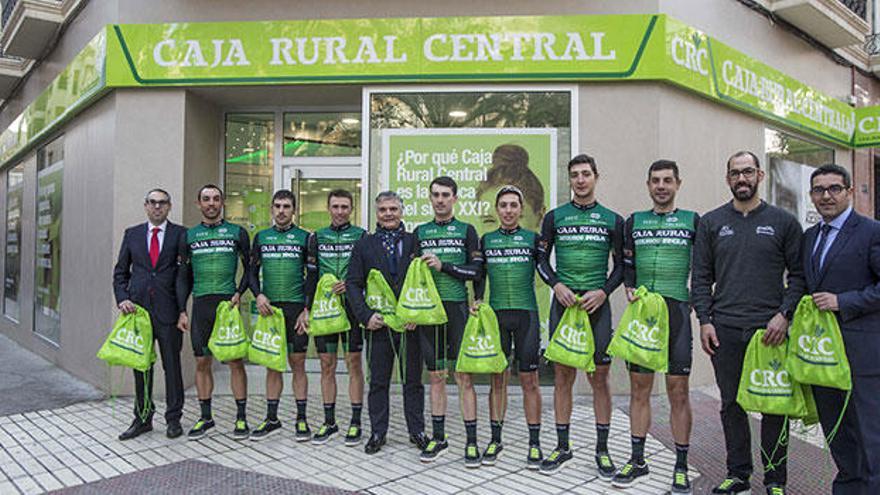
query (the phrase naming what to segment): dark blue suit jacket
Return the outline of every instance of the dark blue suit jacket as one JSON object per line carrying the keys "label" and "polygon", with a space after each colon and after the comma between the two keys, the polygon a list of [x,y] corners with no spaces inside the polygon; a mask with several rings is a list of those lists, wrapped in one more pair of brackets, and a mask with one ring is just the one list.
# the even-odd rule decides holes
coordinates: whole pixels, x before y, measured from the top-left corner
{"label": "dark blue suit jacket", "polygon": [[407,232],[402,235],[402,253],[398,260],[397,277],[392,277],[390,267],[381,239],[376,234],[368,234],[361,238],[354,246],[346,278],[346,295],[355,316],[362,325],[366,326],[374,311],[367,306],[364,293],[368,274],[371,269],[377,269],[381,272],[396,296],[399,296],[409,265],[415,252],[415,235]]}
{"label": "dark blue suit jacket", "polygon": [[147,246],[148,222],[133,226],[125,231],[116,265],[114,269],[113,284],[115,296],[117,303],[127,299],[145,308],[153,318],[163,324],[172,325],[176,324],[180,312],[185,309],[178,306],[175,287],[178,270],[178,261],[182,251],[186,244],[186,228],[168,221],[157,266],[153,269]]}
{"label": "dark blue suit jacket", "polygon": [[836,315],[840,324],[852,372],[856,375],[869,375],[880,374],[880,222],[864,217],[853,211],[829,249],[821,270],[817,274],[813,269],[811,260],[819,229],[818,224],[808,229],[803,236],[804,242],[803,250],[804,270],[808,293],[827,292],[837,294],[839,310]]}

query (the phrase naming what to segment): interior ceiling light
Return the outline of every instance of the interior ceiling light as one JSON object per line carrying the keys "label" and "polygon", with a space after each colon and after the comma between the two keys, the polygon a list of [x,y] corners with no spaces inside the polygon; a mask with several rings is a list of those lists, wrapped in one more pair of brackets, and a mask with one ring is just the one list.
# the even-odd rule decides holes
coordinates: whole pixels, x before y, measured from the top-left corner
{"label": "interior ceiling light", "polygon": [[343,124],[352,125],[358,124],[360,122],[359,119],[355,118],[343,118],[341,121]]}
{"label": "interior ceiling light", "polygon": [[454,110],[449,112],[449,116],[455,118],[463,118],[467,116],[467,112],[460,110]]}

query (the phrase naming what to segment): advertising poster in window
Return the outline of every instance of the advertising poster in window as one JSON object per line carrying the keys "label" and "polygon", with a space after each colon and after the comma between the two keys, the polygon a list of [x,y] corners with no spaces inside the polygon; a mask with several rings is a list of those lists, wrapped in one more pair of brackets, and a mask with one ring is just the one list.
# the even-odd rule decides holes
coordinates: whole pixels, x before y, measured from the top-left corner
{"label": "advertising poster in window", "polygon": [[[502,186],[511,184],[520,188],[525,196],[520,226],[539,233],[542,216],[557,204],[556,194],[557,144],[556,129],[521,128],[517,129],[461,128],[408,129],[383,129],[381,133],[382,153],[382,183],[400,195],[404,204],[403,218],[408,230],[433,219],[429,186],[434,178],[445,175],[453,178],[458,184],[458,200],[455,207],[455,218],[474,225],[480,236],[501,227],[495,209],[495,195]],[[536,275],[536,286],[542,325],[542,341],[546,343],[549,308],[549,290]]]}
{"label": "advertising poster in window", "polygon": [[20,317],[19,294],[21,275],[21,258],[20,254],[21,238],[21,217],[23,197],[23,176],[24,169],[21,164],[7,171],[6,226],[6,242],[4,266],[4,301],[3,310],[5,315],[17,321]]}
{"label": "advertising poster in window", "polygon": [[35,331],[54,343],[59,343],[60,331],[61,290],[60,282],[61,268],[62,183],[63,175],[63,162],[58,162],[38,172],[37,203],[37,225],[35,287]]}

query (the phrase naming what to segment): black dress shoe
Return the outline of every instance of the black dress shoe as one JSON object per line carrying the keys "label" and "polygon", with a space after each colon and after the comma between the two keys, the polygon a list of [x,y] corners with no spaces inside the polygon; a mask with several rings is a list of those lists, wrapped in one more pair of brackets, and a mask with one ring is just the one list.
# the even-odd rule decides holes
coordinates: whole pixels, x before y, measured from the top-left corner
{"label": "black dress shoe", "polygon": [[151,421],[147,422],[142,422],[138,419],[135,419],[132,423],[130,427],[125,431],[118,436],[119,440],[123,441],[135,438],[141,434],[149,432],[153,430],[152,423]]}
{"label": "black dress shoe", "polygon": [[166,433],[167,438],[172,439],[179,437],[183,434],[183,430],[179,421],[173,421],[168,423]]}
{"label": "black dress shoe", "polygon": [[369,454],[373,454],[379,452],[382,446],[385,445],[385,436],[380,436],[372,435],[369,440],[365,446],[365,453]]}
{"label": "black dress shoe", "polygon": [[410,443],[415,444],[419,451],[424,450],[427,446],[431,439],[423,432],[419,432],[418,434],[410,434]]}

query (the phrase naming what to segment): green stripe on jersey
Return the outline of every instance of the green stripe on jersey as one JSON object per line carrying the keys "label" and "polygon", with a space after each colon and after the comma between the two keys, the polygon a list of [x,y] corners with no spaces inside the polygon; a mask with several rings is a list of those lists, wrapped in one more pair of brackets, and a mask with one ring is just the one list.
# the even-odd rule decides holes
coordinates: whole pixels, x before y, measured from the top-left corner
{"label": "green stripe on jersey", "polygon": [[329,227],[316,231],[318,275],[319,279],[325,274],[333,274],[338,280],[345,280],[354,244],[366,234],[364,229],[350,224],[343,228],[337,229]]}
{"label": "green stripe on jersey", "polygon": [[522,228],[511,232],[498,229],[484,235],[482,245],[489,286],[489,303],[493,310],[526,310],[537,311],[537,305],[534,286],[536,262],[536,233]]}
{"label": "green stripe on jersey", "polygon": [[597,203],[591,207],[581,209],[570,202],[549,212],[554,218],[556,261],[556,272],[561,282],[574,291],[588,291],[602,288],[607,280],[609,261],[609,254],[613,248],[612,239],[620,215]]}
{"label": "green stripe on jersey", "polygon": [[305,262],[308,236],[308,232],[296,226],[292,226],[284,232],[273,227],[257,232],[257,248],[259,252],[261,272],[261,292],[272,302],[304,302]]}
{"label": "green stripe on jersey", "polygon": [[208,295],[225,295],[235,293],[237,289],[236,282],[236,275],[238,263],[242,250],[240,243],[241,226],[224,221],[214,225],[199,224],[187,230],[187,243],[189,247],[193,278],[193,297]]}
{"label": "green stripe on jersey", "polygon": [[[433,221],[418,226],[415,232],[418,240],[420,252],[424,254],[428,253],[435,254],[443,264],[450,263],[454,265],[464,265],[467,261],[467,249],[466,244],[467,232],[469,225],[456,219],[452,219],[449,223],[439,224]],[[467,291],[465,282],[444,273],[431,269],[432,275],[442,301],[458,302],[467,301]]]}

